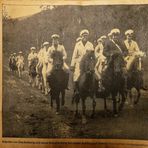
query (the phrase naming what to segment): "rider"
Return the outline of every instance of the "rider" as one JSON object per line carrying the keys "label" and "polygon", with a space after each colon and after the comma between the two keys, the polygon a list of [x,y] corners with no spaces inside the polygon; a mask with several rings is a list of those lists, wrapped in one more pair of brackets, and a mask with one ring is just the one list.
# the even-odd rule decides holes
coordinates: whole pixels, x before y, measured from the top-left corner
{"label": "rider", "polygon": [[77,42],[74,49],[71,63],[71,69],[74,73],[73,77],[74,85],[74,92],[77,93],[78,93],[78,79],[80,75],[80,62],[82,58],[85,54],[88,51],[86,50],[94,51],[94,48],[92,43],[88,41],[89,33],[89,31],[85,29],[86,30],[82,30],[80,33],[81,41]]}
{"label": "rider", "polygon": [[47,55],[48,57],[48,52],[49,42],[44,42],[39,52],[38,53],[37,58],[38,56],[38,63],[36,69],[37,69],[37,73],[38,73],[38,69],[43,66],[43,62],[47,61],[48,63],[47,59],[48,59]]}
{"label": "rider", "polygon": [[125,82],[124,86],[126,90],[127,84],[127,72],[125,67],[126,65],[124,64],[126,64],[124,60],[124,56],[128,55],[127,54],[127,50],[125,46],[120,40],[119,38],[120,34],[120,30],[116,28],[111,30],[111,34],[112,38],[108,40],[108,41],[105,45],[103,53],[107,60],[107,65],[111,64],[112,58],[116,57],[114,56],[119,56],[121,57],[123,61],[122,70],[123,77],[125,78]]}
{"label": "rider", "polygon": [[19,54],[16,58],[16,65],[19,65],[17,64],[22,63],[23,65],[23,69],[24,71],[24,59],[22,51],[21,51],[17,54]]}
{"label": "rider", "polygon": [[125,45],[128,50],[128,54],[125,58],[125,59],[127,63],[127,67],[126,65],[127,70],[130,70],[134,60],[138,55],[139,57],[139,65],[138,69],[140,73],[141,71],[142,85],[141,83],[142,89],[146,90],[148,89],[144,87],[143,84],[143,75],[141,67],[141,57],[144,56],[144,52],[140,51],[139,47],[137,43],[137,42],[132,39],[133,37],[134,31],[130,29],[125,32],[126,38],[125,42],[124,40]]}
{"label": "rider", "polygon": [[[36,48],[35,47],[31,47],[30,49],[31,51],[28,56],[28,62],[29,74],[30,76],[31,69],[31,65],[33,60],[37,58],[37,53],[35,53]],[[30,82],[31,84],[31,80],[30,78]]]}
{"label": "rider", "polygon": [[140,50],[138,45],[136,41],[132,40],[134,31],[130,29],[131,30],[128,30],[125,32],[126,38],[125,42],[124,40],[125,45],[128,50],[128,54],[125,59],[127,62],[127,70],[129,70],[130,69],[132,64],[134,60],[136,55],[138,56],[139,55],[142,53]]}
{"label": "rider", "polygon": [[66,89],[70,89],[68,87],[69,73],[70,71],[68,65],[66,64],[67,54],[64,46],[59,44],[59,40],[60,36],[57,34],[53,34],[51,37],[52,41],[52,45],[53,46],[49,47],[48,51],[49,49],[48,54],[48,62],[51,63],[50,68],[47,73],[49,74],[47,75],[50,75],[53,68],[53,60],[52,56],[55,50],[56,51],[57,51],[61,53],[63,57],[63,69],[66,73]]}
{"label": "rider", "polygon": [[107,59],[107,63],[110,63],[111,60],[113,55],[122,55],[122,57],[127,54],[127,50],[123,43],[119,40],[120,30],[116,28],[114,29],[112,29],[110,33],[111,33],[112,38],[107,41],[104,48],[103,53],[104,55]]}
{"label": "rider", "polygon": [[100,37],[97,41],[98,44],[95,49],[95,55],[97,59],[97,62],[95,68],[95,72],[97,77],[99,89],[99,91],[103,90],[103,88],[101,80],[102,71],[104,66],[103,67],[103,63],[105,66],[106,57],[103,55],[104,45],[105,40],[103,39],[106,39],[104,35],[103,37]]}

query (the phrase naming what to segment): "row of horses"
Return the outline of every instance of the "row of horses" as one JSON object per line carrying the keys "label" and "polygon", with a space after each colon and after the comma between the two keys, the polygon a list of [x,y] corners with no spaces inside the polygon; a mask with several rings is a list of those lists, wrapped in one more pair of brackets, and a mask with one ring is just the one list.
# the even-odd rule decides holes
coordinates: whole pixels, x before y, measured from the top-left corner
{"label": "row of horses", "polygon": [[[116,118],[120,112],[123,108],[126,100],[129,96],[130,99],[133,104],[137,104],[139,100],[141,93],[140,91],[142,82],[142,77],[141,72],[137,69],[138,59],[139,58],[136,58],[133,65],[131,69],[128,73],[125,74],[123,70],[123,58],[119,56],[121,55],[116,56],[116,55],[112,57],[112,59],[105,70],[103,71],[102,76],[102,83],[105,89],[102,92],[98,91],[98,83],[96,79],[95,71],[96,59],[94,53],[95,52],[90,51],[85,54],[80,64],[80,67],[82,67],[81,72],[78,83],[79,93],[73,96],[72,101],[75,105],[75,114],[77,117],[78,113],[78,106],[80,101],[81,101],[82,109],[82,123],[86,123],[87,122],[86,117],[86,100],[88,97],[91,98],[92,102],[92,112],[91,117],[94,117],[96,108],[96,99],[99,98],[103,98],[104,100],[104,108],[106,112],[107,110],[107,99],[111,97],[113,102],[113,114]],[[65,91],[66,87],[65,83],[66,79],[66,74],[63,69],[63,61],[62,56],[60,52],[56,51],[56,59],[53,59],[53,69],[49,77],[47,74],[44,78],[44,71],[42,66],[41,65],[40,69],[36,70],[36,66],[38,62],[39,61],[34,61],[31,66],[29,75],[33,80],[38,79],[38,86],[45,90],[46,88],[47,90],[47,84],[50,89],[51,107],[53,107],[53,100],[56,100],[56,113],[58,114],[60,110],[60,106],[65,104]],[[131,89],[134,88],[137,90],[138,94],[136,98],[133,98]],[[61,99],[60,97],[61,94]]]}

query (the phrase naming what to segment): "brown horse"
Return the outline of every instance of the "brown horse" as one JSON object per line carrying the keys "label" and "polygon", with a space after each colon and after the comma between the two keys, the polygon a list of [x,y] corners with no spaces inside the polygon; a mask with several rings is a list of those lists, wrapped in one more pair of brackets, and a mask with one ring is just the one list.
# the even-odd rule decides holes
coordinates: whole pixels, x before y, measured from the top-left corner
{"label": "brown horse", "polygon": [[[56,114],[59,114],[61,104],[63,106],[65,103],[65,90],[67,86],[66,85],[67,82],[69,77],[67,77],[67,73],[63,70],[63,55],[58,51],[54,51],[52,55],[53,61],[53,68],[50,75],[47,78],[48,83],[50,88],[51,88],[50,92],[51,98],[51,107],[53,107],[53,100],[56,100]],[[60,100],[60,96],[61,94],[61,98]]]}
{"label": "brown horse", "polygon": [[92,100],[92,105],[93,109],[92,112],[92,116],[94,116],[95,112],[96,103],[95,98],[96,86],[96,82],[95,69],[96,61],[94,53],[94,51],[88,51],[83,57],[80,63],[80,76],[78,82],[78,86],[79,94],[75,96],[74,101],[76,105],[76,116],[78,113],[78,104],[81,99],[82,107],[82,124],[85,124],[87,122],[86,117],[86,106],[85,102],[87,97],[90,97]]}
{"label": "brown horse", "polygon": [[[107,110],[107,106],[106,101],[107,97],[109,97],[111,95],[113,102],[113,112],[114,116],[118,116],[118,111],[121,111],[124,105],[126,97],[125,94],[126,93],[125,88],[125,75],[123,69],[123,68],[125,64],[124,60],[122,55],[114,54],[116,55],[113,55],[105,70],[102,75],[102,83],[104,87],[105,88],[103,92],[96,92],[97,99],[98,98],[104,98],[104,106],[105,110]],[[122,99],[119,105],[119,107],[117,110],[117,96],[120,94],[122,98]]]}

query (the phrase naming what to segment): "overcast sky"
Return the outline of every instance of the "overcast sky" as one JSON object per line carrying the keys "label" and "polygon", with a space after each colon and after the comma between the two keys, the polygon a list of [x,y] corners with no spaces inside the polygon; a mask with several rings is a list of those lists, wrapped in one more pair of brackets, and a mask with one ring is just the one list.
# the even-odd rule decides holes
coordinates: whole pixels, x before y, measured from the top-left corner
{"label": "overcast sky", "polygon": [[15,18],[27,16],[40,12],[41,10],[40,6],[26,6],[12,5],[5,5],[3,9],[4,10],[3,13],[4,11],[7,12],[8,16],[12,17],[10,18]]}

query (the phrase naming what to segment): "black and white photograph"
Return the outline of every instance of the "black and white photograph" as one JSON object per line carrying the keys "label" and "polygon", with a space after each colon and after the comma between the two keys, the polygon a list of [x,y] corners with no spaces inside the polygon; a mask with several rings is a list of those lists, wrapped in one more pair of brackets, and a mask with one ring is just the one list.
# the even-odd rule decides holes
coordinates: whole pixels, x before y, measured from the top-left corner
{"label": "black and white photograph", "polygon": [[3,59],[2,66],[2,81],[3,85],[2,100],[2,138],[47,138],[52,139],[56,138],[99,139],[119,139],[142,140],[148,140],[148,30],[148,5],[146,4],[102,5],[61,5],[48,5],[40,3],[40,5],[6,4],[2,5],[2,55]]}

